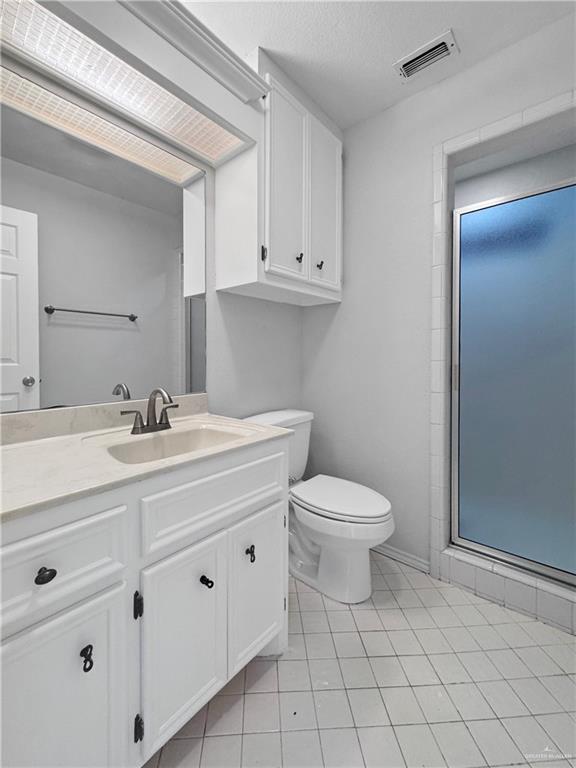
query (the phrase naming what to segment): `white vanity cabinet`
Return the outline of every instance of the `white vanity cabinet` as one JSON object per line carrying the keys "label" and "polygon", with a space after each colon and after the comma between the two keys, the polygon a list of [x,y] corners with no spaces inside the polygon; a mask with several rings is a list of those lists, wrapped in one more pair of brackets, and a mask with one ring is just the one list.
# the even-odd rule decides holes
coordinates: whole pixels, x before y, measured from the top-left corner
{"label": "white vanity cabinet", "polygon": [[256,654],[281,653],[286,644],[288,434],[182,465],[78,500],[15,516],[3,522],[2,665],[2,767],[57,768],[139,768]]}
{"label": "white vanity cabinet", "polygon": [[275,301],[305,306],[340,302],[342,297],[342,142],[275,77],[267,73],[266,77],[271,89],[264,101],[265,130],[263,143],[217,169],[215,187],[215,226],[216,286],[219,290]]}

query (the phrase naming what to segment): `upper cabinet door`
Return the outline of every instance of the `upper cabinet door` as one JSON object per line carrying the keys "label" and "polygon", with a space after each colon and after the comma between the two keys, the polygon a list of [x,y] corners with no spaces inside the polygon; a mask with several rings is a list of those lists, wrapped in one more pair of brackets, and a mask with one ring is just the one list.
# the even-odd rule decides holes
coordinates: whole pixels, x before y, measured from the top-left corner
{"label": "upper cabinet door", "polygon": [[341,212],[342,190],[342,143],[324,125],[311,115],[309,119],[310,156],[310,280],[332,289],[339,290],[341,283],[341,249],[342,229]]}
{"label": "upper cabinet door", "polygon": [[285,586],[284,582],[285,556],[284,504],[280,502],[250,517],[229,531],[229,554],[228,559],[230,571],[229,585],[228,632],[229,676],[235,675],[270,640],[280,631],[284,614]]}
{"label": "upper cabinet door", "polygon": [[266,240],[268,251],[265,266],[266,272],[294,279],[308,280],[307,233],[306,229],[307,211],[307,112],[299,102],[273,78],[268,77],[272,89],[268,97],[267,128],[267,185]]}
{"label": "upper cabinet door", "polygon": [[118,768],[126,764],[125,753],[130,719],[126,705],[125,648],[122,628],[127,604],[123,586],[109,591],[24,632],[5,642],[2,647],[2,765],[8,768],[20,767],[39,768],[100,768],[107,766]]}
{"label": "upper cabinet door", "polygon": [[141,581],[145,605],[142,621],[142,713],[145,722],[144,737],[144,758],[150,756],[210,698],[227,679],[226,638],[226,532],[208,538],[203,541],[157,563],[142,572]]}

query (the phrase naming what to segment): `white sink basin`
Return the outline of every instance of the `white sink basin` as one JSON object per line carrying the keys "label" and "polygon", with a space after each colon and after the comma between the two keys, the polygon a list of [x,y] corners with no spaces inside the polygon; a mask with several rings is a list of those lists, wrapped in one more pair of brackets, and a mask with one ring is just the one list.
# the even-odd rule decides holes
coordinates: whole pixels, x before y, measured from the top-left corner
{"label": "white sink basin", "polygon": [[200,426],[189,429],[176,431],[168,430],[146,436],[132,438],[128,441],[112,445],[107,448],[109,454],[118,461],[127,464],[136,464],[156,461],[174,456],[202,451],[236,441],[246,436],[241,430],[235,431],[207,426]]}

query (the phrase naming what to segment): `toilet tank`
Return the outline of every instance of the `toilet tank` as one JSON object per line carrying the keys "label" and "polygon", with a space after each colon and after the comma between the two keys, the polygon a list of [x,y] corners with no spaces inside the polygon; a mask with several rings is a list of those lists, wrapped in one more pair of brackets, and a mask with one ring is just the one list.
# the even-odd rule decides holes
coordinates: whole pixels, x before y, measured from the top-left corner
{"label": "toilet tank", "polygon": [[306,467],[308,457],[311,423],[314,417],[313,413],[308,411],[287,409],[267,412],[248,417],[246,420],[261,424],[281,427],[290,429],[294,431],[294,435],[290,442],[289,449],[289,474],[291,483],[298,481],[302,478]]}

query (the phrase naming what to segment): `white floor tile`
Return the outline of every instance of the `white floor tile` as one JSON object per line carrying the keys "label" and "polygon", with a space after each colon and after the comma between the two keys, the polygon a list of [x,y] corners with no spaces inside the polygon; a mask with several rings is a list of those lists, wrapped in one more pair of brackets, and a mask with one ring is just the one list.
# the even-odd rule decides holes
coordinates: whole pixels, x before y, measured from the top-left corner
{"label": "white floor tile", "polygon": [[564,673],[576,673],[576,647],[568,644],[561,645],[545,645],[544,650],[561,669]]}
{"label": "white floor tile", "polygon": [[402,751],[407,768],[443,768],[446,764],[433,735],[428,725],[395,726],[394,731]]}
{"label": "white floor tile", "polygon": [[325,595],[322,596],[326,612],[327,611],[350,611],[350,605],[331,599]]}
{"label": "white floor tile", "polygon": [[457,654],[459,659],[473,681],[485,681],[502,679],[502,675],[490,660],[485,651],[476,651],[478,652],[461,653]]}
{"label": "white floor tile", "polygon": [[324,763],[322,758],[319,735],[318,731],[291,731],[282,733],[282,746],[283,768],[323,768]]}
{"label": "white floor tile", "polygon": [[401,656],[400,662],[411,686],[415,686],[438,684],[440,681],[434,669],[426,656]]}
{"label": "white floor tile", "polygon": [[[388,610],[391,609],[398,609],[400,606],[396,593],[389,590],[376,590],[373,592],[372,599],[373,603],[376,609]],[[414,593],[410,590],[406,591],[410,594]]]}
{"label": "white floor tile", "polygon": [[423,606],[428,607],[434,607],[444,606],[447,604],[441,592],[437,589],[429,590],[431,589],[416,589],[416,593]]}
{"label": "white floor tile", "polygon": [[520,716],[528,714],[528,710],[512,689],[508,682],[503,681],[482,682],[477,684],[480,691],[492,709],[499,718]]}
{"label": "white floor tile", "polygon": [[306,611],[301,613],[302,624],[304,633],[316,633],[329,632],[330,628],[328,622],[327,613],[323,611]]}
{"label": "white floor tile", "polygon": [[436,625],[440,628],[462,626],[462,622],[450,606],[444,607],[431,607],[429,610],[430,614]]}
{"label": "white floor tile", "polygon": [[[403,609],[424,607],[424,604],[418,593],[412,589],[395,590],[397,589],[391,591],[397,606]],[[436,590],[428,590],[427,588],[426,592],[436,592]],[[391,605],[390,607],[396,607]]]}
{"label": "white floor tile", "polygon": [[347,691],[350,706],[356,727],[363,727],[387,725],[390,723],[379,689],[356,689]]}
{"label": "white floor tile", "polygon": [[504,679],[509,679],[530,677],[532,673],[513,650],[510,649],[506,650],[497,650],[487,651],[486,654],[499,671]]}
{"label": "white floor tile", "polygon": [[252,693],[245,696],[244,719],[243,733],[258,733],[278,731],[280,727],[279,712],[279,698],[278,693]]}
{"label": "white floor tile", "polygon": [[241,752],[242,736],[215,736],[205,738],[202,749],[200,768],[240,768],[241,764]]}
{"label": "white floor tile", "polygon": [[341,659],[340,664],[345,686],[347,689],[376,687],[377,685],[369,662],[367,658],[351,658],[349,659]]}
{"label": "white floor tile", "polygon": [[364,763],[357,735],[355,729],[320,730],[320,737],[324,761],[326,768],[364,768]]}
{"label": "white floor tile", "polygon": [[510,680],[509,684],[524,704],[533,715],[545,714],[562,712],[562,707],[538,679],[531,677],[532,678]]}
{"label": "white floor tile", "polygon": [[478,610],[476,606],[465,604],[467,605],[453,605],[452,607],[454,612],[464,625],[468,627],[487,624],[487,620]]}
{"label": "white floor tile", "polygon": [[313,691],[314,690],[343,689],[345,687],[339,663],[337,659],[316,659],[314,660],[309,660],[309,668]]}
{"label": "white floor tile", "polygon": [[330,630],[335,633],[338,632],[347,632],[356,631],[357,628],[351,611],[328,611],[327,614]]}
{"label": "white floor tile", "polygon": [[408,630],[410,627],[402,610],[398,609],[390,609],[386,610],[379,610],[379,615],[384,629],[389,631],[394,630]]}
{"label": "white floor tile", "polygon": [[208,708],[206,727],[206,735],[213,735],[242,734],[243,719],[244,695],[223,695],[217,696],[210,701]]}
{"label": "white floor tile", "polygon": [[381,656],[396,655],[386,631],[379,631],[360,632],[360,636],[364,647],[368,656]]}
{"label": "white floor tile", "polygon": [[408,686],[408,681],[397,657],[375,657],[369,659],[377,683],[379,687],[398,686]]}
{"label": "white floor tile", "polygon": [[464,682],[470,682],[470,677],[456,655],[457,654],[442,654],[428,656],[431,662],[442,683],[446,684]]}
{"label": "white floor tile", "polygon": [[314,698],[319,729],[334,728],[347,728],[353,726],[353,720],[347,696],[345,691],[335,690],[329,691],[314,691]]}
{"label": "white floor tile", "polygon": [[498,633],[508,644],[512,648],[517,648],[533,646],[535,645],[535,640],[529,635],[521,624],[515,623],[509,624],[500,624],[495,626],[495,628]]}
{"label": "white floor tile", "polygon": [[501,637],[493,627],[486,625],[478,625],[480,626],[469,627],[470,633],[482,650],[488,650],[505,649],[509,647],[505,640]]}
{"label": "white floor tile", "polygon": [[289,647],[282,655],[282,660],[301,660],[306,658],[306,649],[304,635],[302,634],[288,634]]}
{"label": "white floor tile", "polygon": [[299,608],[301,612],[314,611],[324,611],[324,604],[320,593],[313,591],[309,592],[299,592],[298,597]]}
{"label": "white floor tile", "polygon": [[425,608],[404,608],[404,614],[409,624],[412,629],[420,629],[435,628],[436,625],[427,609]]}
{"label": "white floor tile", "polygon": [[538,722],[552,739],[564,757],[569,758],[576,758],[576,722],[565,712],[560,714],[552,714],[540,715],[536,717]]}
{"label": "white floor tile", "polygon": [[279,733],[258,733],[244,735],[242,746],[242,768],[282,768],[281,738]]}
{"label": "white floor tile", "polygon": [[534,717],[516,717],[502,719],[502,723],[518,747],[524,758],[532,762],[538,762],[542,760],[559,759],[562,755],[551,737],[547,734]]}
{"label": "white floor tile", "polygon": [[310,681],[307,661],[284,661],[280,660],[278,663],[278,679],[279,691],[302,691],[311,689],[311,685]]}
{"label": "white floor tile", "polygon": [[366,651],[360,635],[358,632],[344,632],[334,634],[333,639],[336,650],[337,657],[340,658],[361,657],[366,656]]}
{"label": "white floor tile", "polygon": [[476,768],[487,764],[464,723],[440,723],[431,725],[431,730],[443,754],[449,768]]}
{"label": "white floor tile", "polygon": [[378,613],[376,610],[352,610],[352,614],[358,631],[363,631],[382,630],[383,626]]}
{"label": "white floor tile", "polygon": [[576,712],[576,684],[569,676],[565,676],[543,677],[539,679],[543,685],[554,697],[561,705],[566,710],[572,712]]}
{"label": "white floor tile", "polygon": [[279,697],[280,703],[280,709],[281,727],[282,731],[301,730],[316,729],[317,725],[315,713],[314,702],[311,692],[296,692],[294,693],[280,693]]}
{"label": "white floor tile", "polygon": [[190,739],[183,739],[173,740],[169,742],[163,747],[159,764],[159,768],[198,768],[200,765],[200,761],[203,743],[203,738],[194,738]]}
{"label": "white floor tile", "polygon": [[305,634],[306,651],[308,659],[325,659],[336,658],[336,652],[332,633],[323,633]]}
{"label": "white floor tile", "polygon": [[386,582],[390,589],[407,589],[412,588],[408,580],[404,575],[399,573],[393,574],[384,574]]}
{"label": "white floor tile", "polygon": [[202,709],[185,724],[176,734],[173,739],[186,738],[203,737],[206,723],[208,705],[205,705]]}
{"label": "white floor tile", "polygon": [[417,638],[413,630],[398,630],[396,631],[390,631],[388,634],[389,639],[397,655],[406,655],[425,654],[419,643]]}
{"label": "white floor tile", "polygon": [[525,631],[540,645],[551,645],[566,643],[568,635],[555,628],[538,621],[534,621],[522,625]]}
{"label": "white floor tile", "polygon": [[562,671],[558,665],[548,656],[541,647],[528,647],[526,648],[520,648],[516,649],[516,653],[519,657],[535,676],[561,675]]}
{"label": "white floor tile", "polygon": [[465,683],[461,684],[455,684],[446,686],[446,690],[462,718],[467,721],[471,720],[491,718],[496,717],[494,712],[478,688],[474,683]]}
{"label": "white floor tile", "polygon": [[381,694],[389,717],[392,725],[402,725],[424,723],[425,717],[411,688],[407,687],[400,688],[386,688],[381,690]]}
{"label": "white floor tile", "polygon": [[255,659],[246,666],[245,692],[258,693],[278,692],[278,686],[277,663],[274,661],[268,661]]}
{"label": "white floor tile", "polygon": [[445,687],[441,685],[427,685],[425,686],[419,686],[413,689],[419,704],[428,723],[455,721],[460,720],[460,716],[449,695]]}
{"label": "white floor tile", "polygon": [[433,654],[448,653],[452,652],[452,648],[442,633],[441,629],[424,629],[422,630],[415,630],[415,633],[422,647],[427,654]]}
{"label": "white floor tile", "polygon": [[468,721],[467,726],[475,741],[489,766],[504,766],[523,762],[524,758],[506,730],[498,720]]}
{"label": "white floor tile", "polygon": [[480,612],[488,621],[491,624],[497,624],[508,623],[509,619],[509,615],[505,608],[491,603],[486,603],[478,607]]}
{"label": "white floor tile", "polygon": [[371,727],[367,728],[359,728],[357,732],[366,768],[404,768],[405,763],[393,729],[390,727]]}
{"label": "white floor tile", "polygon": [[303,629],[300,612],[296,611],[289,611],[288,620],[288,632],[294,634],[303,634]]}
{"label": "white floor tile", "polygon": [[479,646],[474,639],[467,628],[462,626],[463,627],[448,627],[443,629],[442,632],[450,645],[453,651],[459,653],[480,650]]}
{"label": "white floor tile", "polygon": [[241,694],[244,692],[245,684],[245,669],[243,669],[235,675],[226,685],[226,686],[219,691],[218,695]]}

